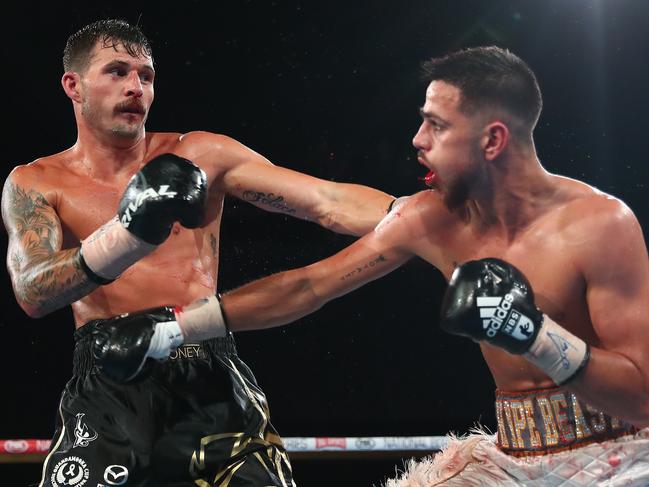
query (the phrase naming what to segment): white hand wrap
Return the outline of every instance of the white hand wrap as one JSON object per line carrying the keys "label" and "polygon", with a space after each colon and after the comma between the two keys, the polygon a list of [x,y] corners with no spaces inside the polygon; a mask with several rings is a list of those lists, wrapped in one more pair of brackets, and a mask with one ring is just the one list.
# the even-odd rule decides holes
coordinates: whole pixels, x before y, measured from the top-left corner
{"label": "white hand wrap", "polygon": [[117,278],[125,270],[136,262],[156,249],[158,247],[140,239],[125,229],[116,216],[102,226],[81,242],[81,251],[86,264],[90,270],[102,278],[111,280]]}
{"label": "white hand wrap", "polygon": [[182,331],[177,321],[170,321],[168,322],[162,322],[157,324],[150,342],[149,348],[145,356],[156,359],[165,359],[169,357],[171,352],[183,344],[184,340]]}
{"label": "white hand wrap", "polygon": [[175,313],[185,338],[185,342],[196,342],[210,338],[227,336],[228,331],[224,315],[218,297],[213,295],[195,301],[186,307],[176,307]]}
{"label": "white hand wrap", "polygon": [[395,199],[391,202],[386,213],[389,213],[397,209],[401,206],[407,201],[410,196],[403,196]]}
{"label": "white hand wrap", "polygon": [[542,327],[536,339],[530,348],[524,355],[526,359],[548,374],[557,385],[561,385],[567,382],[586,366],[590,357],[590,351],[588,346],[585,342],[562,327],[545,315]]}

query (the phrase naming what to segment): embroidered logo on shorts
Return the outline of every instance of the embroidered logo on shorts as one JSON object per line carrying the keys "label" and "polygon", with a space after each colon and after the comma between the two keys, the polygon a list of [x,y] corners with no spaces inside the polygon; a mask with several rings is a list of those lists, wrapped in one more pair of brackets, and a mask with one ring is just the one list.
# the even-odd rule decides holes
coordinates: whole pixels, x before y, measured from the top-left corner
{"label": "embroidered logo on shorts", "polygon": [[77,419],[74,431],[75,437],[76,438],[73,447],[87,447],[89,443],[97,439],[98,435],[96,431],[89,427],[82,419],[85,413],[77,413],[76,417]]}
{"label": "embroidered logo on shorts", "polygon": [[105,469],[104,474],[104,480],[108,485],[115,486],[124,485],[128,479],[128,468],[122,465],[110,465]]}
{"label": "embroidered logo on shorts", "polygon": [[85,461],[77,456],[70,456],[63,459],[56,464],[51,475],[51,482],[53,487],[82,487],[87,481],[89,477],[89,470]]}

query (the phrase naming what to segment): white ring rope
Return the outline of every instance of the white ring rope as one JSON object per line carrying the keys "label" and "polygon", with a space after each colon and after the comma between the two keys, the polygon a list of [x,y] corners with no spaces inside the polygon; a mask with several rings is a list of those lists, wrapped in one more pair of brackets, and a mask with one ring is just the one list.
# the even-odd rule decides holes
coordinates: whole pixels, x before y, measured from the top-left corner
{"label": "white ring rope", "polygon": [[[440,436],[389,436],[387,437],[286,437],[282,438],[286,450],[291,453],[339,452],[343,454],[347,452],[428,452],[438,451],[446,445],[448,437]],[[50,440],[40,439],[5,439],[0,441],[0,462],[41,461],[48,452],[50,445]]]}

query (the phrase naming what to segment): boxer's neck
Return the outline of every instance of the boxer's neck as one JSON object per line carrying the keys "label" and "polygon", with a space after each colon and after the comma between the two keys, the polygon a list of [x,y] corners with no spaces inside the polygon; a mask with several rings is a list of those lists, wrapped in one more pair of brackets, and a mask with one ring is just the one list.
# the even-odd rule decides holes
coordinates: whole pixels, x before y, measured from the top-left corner
{"label": "boxer's neck", "polygon": [[146,158],[148,139],[144,130],[141,136],[136,139],[127,139],[104,135],[81,129],[76,142],[72,149],[75,153],[75,159],[79,160],[87,169],[90,175],[96,179],[111,179],[122,174],[137,171],[142,165]]}
{"label": "boxer's neck", "polygon": [[483,180],[473,192],[467,206],[471,220],[482,230],[500,233],[509,241],[513,240],[521,231],[528,227],[540,216],[553,206],[558,187],[554,177],[543,168],[535,154],[530,156],[513,158],[493,164],[484,174]]}

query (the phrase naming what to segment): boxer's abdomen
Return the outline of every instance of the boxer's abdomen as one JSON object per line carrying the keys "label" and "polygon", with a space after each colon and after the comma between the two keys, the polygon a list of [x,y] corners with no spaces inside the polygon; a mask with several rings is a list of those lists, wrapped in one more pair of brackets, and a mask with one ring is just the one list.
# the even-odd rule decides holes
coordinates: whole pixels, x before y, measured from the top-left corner
{"label": "boxer's abdomen", "polygon": [[218,267],[218,222],[207,227],[195,230],[188,230],[175,225],[170,238],[151,254],[129,268],[112,284],[99,288],[89,295],[72,305],[77,327],[88,321],[164,305],[183,305],[205,296],[215,293]]}

